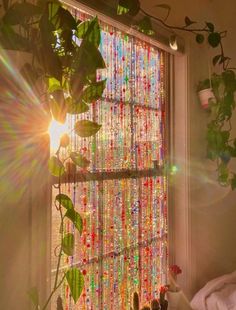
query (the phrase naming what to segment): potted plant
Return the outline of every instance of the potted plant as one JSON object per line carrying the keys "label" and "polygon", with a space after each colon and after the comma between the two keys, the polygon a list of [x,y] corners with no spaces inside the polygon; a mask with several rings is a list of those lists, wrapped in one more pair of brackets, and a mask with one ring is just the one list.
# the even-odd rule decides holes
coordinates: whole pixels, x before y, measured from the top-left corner
{"label": "potted plant", "polygon": [[211,87],[211,84],[209,79],[205,79],[205,80],[200,81],[197,87],[198,96],[201,104],[204,109],[208,109],[209,107],[209,103],[212,102],[210,101],[215,102],[215,97]]}
{"label": "potted plant", "polygon": [[177,276],[182,273],[182,271],[178,265],[171,265],[169,268],[169,279],[170,283],[168,287],[167,293],[167,299],[171,309],[177,309],[178,307],[179,302],[181,294],[181,291],[178,285],[177,284]]}

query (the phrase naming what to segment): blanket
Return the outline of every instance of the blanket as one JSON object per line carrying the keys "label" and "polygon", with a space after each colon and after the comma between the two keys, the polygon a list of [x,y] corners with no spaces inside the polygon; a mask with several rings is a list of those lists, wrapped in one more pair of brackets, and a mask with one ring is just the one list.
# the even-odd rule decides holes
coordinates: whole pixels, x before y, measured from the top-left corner
{"label": "blanket", "polygon": [[193,310],[236,310],[236,271],[217,278],[210,281],[195,295],[191,302],[191,306]]}

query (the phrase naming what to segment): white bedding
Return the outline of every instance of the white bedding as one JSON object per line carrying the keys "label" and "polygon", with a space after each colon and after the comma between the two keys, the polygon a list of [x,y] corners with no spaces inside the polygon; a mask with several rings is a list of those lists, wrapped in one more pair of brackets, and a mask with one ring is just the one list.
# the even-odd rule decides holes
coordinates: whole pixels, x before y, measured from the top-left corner
{"label": "white bedding", "polygon": [[191,306],[193,310],[236,310],[236,271],[232,273],[222,276],[210,281],[195,295],[191,302]]}

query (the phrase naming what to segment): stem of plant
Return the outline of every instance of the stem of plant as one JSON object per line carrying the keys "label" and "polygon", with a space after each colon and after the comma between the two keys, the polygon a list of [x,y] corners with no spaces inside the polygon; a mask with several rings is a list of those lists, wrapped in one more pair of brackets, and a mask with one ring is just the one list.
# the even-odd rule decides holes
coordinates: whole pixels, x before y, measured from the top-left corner
{"label": "stem of plant", "polygon": [[[199,28],[187,28],[187,26],[173,26],[166,23],[165,20],[162,19],[152,15],[146,12],[144,9],[140,8],[140,11],[145,15],[150,18],[155,20],[160,23],[165,27],[172,30],[177,30],[191,33],[195,35],[199,33],[200,32],[205,32],[209,34],[211,33],[210,29],[207,29],[207,27]],[[227,70],[229,65],[230,59],[226,57],[225,56],[223,45],[221,39],[219,44],[220,45],[221,55],[223,71]],[[220,39],[224,38],[226,34],[225,35],[226,31],[222,32],[220,32],[220,34],[223,33],[223,34]]]}
{"label": "stem of plant", "polygon": [[[63,282],[65,278],[66,274],[64,274],[64,275],[58,284],[58,279],[59,275],[61,262],[62,252],[62,246],[64,227],[64,219],[62,211],[61,198],[59,200],[58,212],[59,210],[61,220],[60,227],[61,240],[60,249],[58,257],[56,272],[54,284],[53,289],[50,294],[45,304],[42,308],[42,310],[45,310],[50,302],[52,298],[52,297],[56,291],[60,286]],[[59,175],[58,185],[59,197],[61,197],[61,179]],[[59,157],[60,149],[60,145],[56,153],[58,160],[60,160],[60,155]]]}

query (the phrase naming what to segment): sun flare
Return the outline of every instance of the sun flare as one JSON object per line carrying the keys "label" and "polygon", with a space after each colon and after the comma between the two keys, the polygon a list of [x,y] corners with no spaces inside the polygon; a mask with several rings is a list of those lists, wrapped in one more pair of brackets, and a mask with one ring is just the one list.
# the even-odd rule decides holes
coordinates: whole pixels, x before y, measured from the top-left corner
{"label": "sun flare", "polygon": [[48,131],[50,138],[50,146],[52,151],[56,151],[58,148],[60,143],[60,139],[66,132],[67,134],[69,130],[68,128],[68,124],[65,122],[64,124],[60,123],[53,119],[50,124],[48,130]]}

